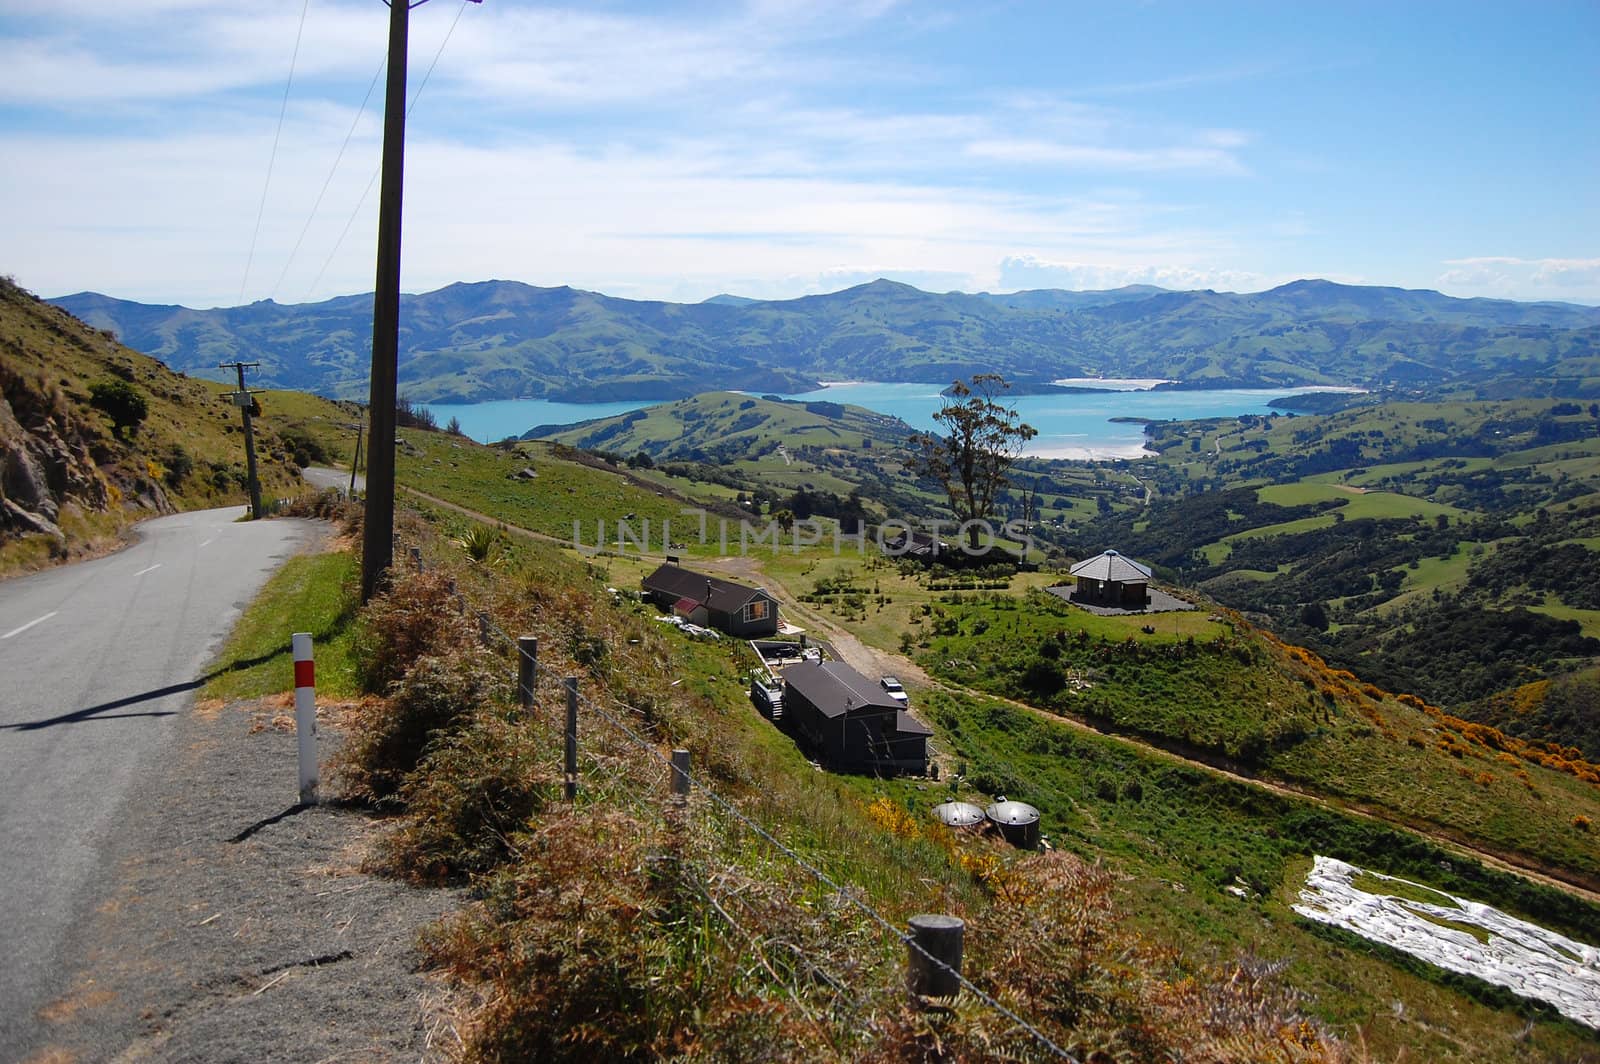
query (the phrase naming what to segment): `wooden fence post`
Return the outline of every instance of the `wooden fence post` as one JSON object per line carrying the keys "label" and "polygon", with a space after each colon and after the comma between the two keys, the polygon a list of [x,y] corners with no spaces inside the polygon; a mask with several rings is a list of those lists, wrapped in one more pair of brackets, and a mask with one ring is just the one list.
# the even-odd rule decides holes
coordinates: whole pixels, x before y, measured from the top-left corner
{"label": "wooden fence post", "polygon": [[491,646],[491,631],[490,616],[487,611],[479,610],[476,615],[477,616],[480,644],[486,647]]}
{"label": "wooden fence post", "polygon": [[518,651],[518,678],[519,700],[522,708],[529,709],[533,708],[537,674],[538,638],[534,636],[520,636],[517,641]]}
{"label": "wooden fence post", "polygon": [[564,791],[566,800],[570,802],[575,801],[577,789],[578,700],[578,678],[569,676],[564,682],[566,693],[566,712],[564,771],[565,776]]}
{"label": "wooden fence post", "polygon": [[674,802],[681,806],[687,801],[691,785],[690,775],[691,755],[689,750],[679,748],[673,750],[671,757],[671,790]]}
{"label": "wooden fence post", "polygon": [[424,565],[421,552],[420,547],[411,547],[409,552],[417,572],[420,573],[424,571]]}
{"label": "wooden fence post", "polygon": [[926,998],[952,998],[961,988],[960,974],[963,948],[964,921],[954,916],[931,914],[910,917],[909,926],[907,985],[914,1001],[919,1003]]}

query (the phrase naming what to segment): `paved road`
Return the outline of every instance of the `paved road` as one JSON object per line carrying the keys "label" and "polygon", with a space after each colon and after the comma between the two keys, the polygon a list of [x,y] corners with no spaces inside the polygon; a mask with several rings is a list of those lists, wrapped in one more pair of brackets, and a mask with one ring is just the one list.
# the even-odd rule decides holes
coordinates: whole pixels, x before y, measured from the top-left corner
{"label": "paved road", "polygon": [[281,562],[319,535],[321,526],[303,521],[238,522],[242,507],[159,518],[139,526],[140,541],[117,554],[0,583],[0,989],[0,1060],[22,1059],[39,1033],[37,1011],[64,989],[63,941],[70,927],[107,895],[111,879],[100,858],[105,841],[120,828],[124,802],[137,803],[141,782],[162,771],[173,753],[166,749],[174,716],[188,710],[205,665],[247,602]]}
{"label": "paved road", "polygon": [[[330,488],[349,491],[351,482],[351,476],[349,470],[341,470],[329,467],[307,467],[302,470],[303,478],[316,487],[326,489]],[[355,478],[355,486],[358,491],[365,490],[365,474],[357,474]]]}

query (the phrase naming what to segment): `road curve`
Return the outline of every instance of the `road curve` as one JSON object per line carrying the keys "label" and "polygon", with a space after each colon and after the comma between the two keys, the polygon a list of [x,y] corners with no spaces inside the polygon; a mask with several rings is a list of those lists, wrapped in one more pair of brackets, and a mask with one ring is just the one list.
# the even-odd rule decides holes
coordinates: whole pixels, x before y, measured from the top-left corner
{"label": "road curve", "polygon": [[141,782],[164,772],[173,716],[188,711],[206,665],[248,601],[277,567],[321,534],[322,525],[297,519],[242,523],[238,507],[158,518],[137,527],[137,543],[113,555],[0,583],[0,927],[0,1060],[24,1059],[40,1032],[37,1012],[64,988],[63,942],[69,928],[104,898],[111,873],[99,860],[104,841],[117,831],[123,802],[136,802]]}
{"label": "road curve", "polygon": [[[302,476],[307,482],[320,489],[336,489],[348,491],[352,482],[351,471],[327,467],[313,467],[302,468]],[[354,479],[355,488],[359,491],[365,490],[365,475],[357,473]]]}

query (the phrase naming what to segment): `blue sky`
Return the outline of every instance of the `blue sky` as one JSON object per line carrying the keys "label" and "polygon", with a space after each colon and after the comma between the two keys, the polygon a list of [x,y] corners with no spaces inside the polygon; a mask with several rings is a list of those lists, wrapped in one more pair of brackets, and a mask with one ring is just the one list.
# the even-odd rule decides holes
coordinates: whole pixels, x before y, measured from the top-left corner
{"label": "blue sky", "polygon": [[[698,300],[722,291],[773,299],[829,291],[884,275],[937,291],[1113,287],[1127,282],[1251,291],[1303,276],[1441,290],[1453,295],[1600,302],[1600,4],[1342,3],[1335,4],[750,2],[551,5],[504,0],[433,0],[412,12],[411,89],[438,58],[409,120],[403,287],[412,292],[492,276],[649,299]],[[377,169],[381,135],[381,67],[388,11],[379,0],[0,0],[0,270],[45,296],[88,289],[142,301],[213,307],[264,298],[298,302],[371,289]],[[305,7],[293,82],[284,94]]]}

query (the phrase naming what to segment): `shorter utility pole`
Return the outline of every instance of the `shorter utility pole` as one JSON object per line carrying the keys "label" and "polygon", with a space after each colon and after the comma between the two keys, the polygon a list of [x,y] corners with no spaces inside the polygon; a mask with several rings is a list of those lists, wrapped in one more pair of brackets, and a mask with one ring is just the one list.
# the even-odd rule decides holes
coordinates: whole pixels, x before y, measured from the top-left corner
{"label": "shorter utility pole", "polygon": [[362,439],[364,427],[363,423],[359,422],[355,424],[356,434],[355,448],[352,463],[349,493],[352,500],[355,496],[358,471],[360,467],[362,455]]}
{"label": "shorter utility pole", "polygon": [[234,362],[230,363],[219,363],[219,368],[233,368],[237,370],[238,390],[230,395],[233,403],[241,409],[246,447],[248,482],[252,520],[262,516],[262,506],[253,433],[252,413],[255,407],[255,401],[245,384],[245,368],[259,368],[260,362]]}

